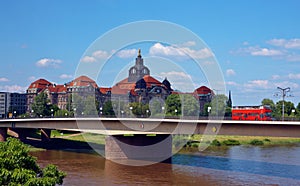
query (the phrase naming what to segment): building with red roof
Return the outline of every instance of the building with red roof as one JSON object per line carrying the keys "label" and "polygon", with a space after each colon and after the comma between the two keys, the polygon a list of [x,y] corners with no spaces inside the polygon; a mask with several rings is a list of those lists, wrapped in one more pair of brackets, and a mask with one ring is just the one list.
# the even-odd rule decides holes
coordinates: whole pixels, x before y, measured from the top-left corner
{"label": "building with red roof", "polygon": [[139,49],[138,55],[135,60],[135,65],[128,70],[128,77],[120,81],[111,87],[99,87],[95,81],[88,77],[83,75],[76,78],[70,82],[63,85],[56,85],[44,79],[39,79],[30,84],[27,90],[27,101],[28,111],[31,112],[31,105],[38,94],[42,92],[46,93],[51,103],[56,105],[61,109],[67,109],[71,107],[67,105],[72,103],[71,96],[73,94],[77,94],[86,98],[88,96],[94,96],[95,100],[99,102],[99,109],[101,110],[105,103],[110,100],[115,102],[118,101],[120,106],[120,100],[125,104],[133,102],[148,103],[154,98],[165,100],[171,94],[186,94],[193,95],[199,102],[200,110],[203,110],[205,103],[210,102],[215,93],[212,90],[205,86],[201,86],[192,92],[186,93],[175,91],[171,88],[171,83],[165,78],[162,82],[158,80],[150,75],[150,70],[144,65],[144,61],[141,55],[141,51]]}
{"label": "building with red roof", "polygon": [[162,83],[150,75],[150,70],[144,65],[143,60],[140,49],[134,65],[130,68],[128,73],[128,77],[115,84],[111,89],[111,93],[112,99],[116,99],[120,100],[127,102],[137,102],[148,103],[153,97],[157,97],[166,100],[167,96],[171,94],[172,91],[170,82],[166,78]]}

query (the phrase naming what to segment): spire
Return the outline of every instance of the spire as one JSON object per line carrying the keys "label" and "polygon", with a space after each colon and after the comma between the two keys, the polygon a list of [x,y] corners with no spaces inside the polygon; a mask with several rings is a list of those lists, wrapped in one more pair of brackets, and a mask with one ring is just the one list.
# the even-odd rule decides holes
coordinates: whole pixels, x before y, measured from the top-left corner
{"label": "spire", "polygon": [[227,106],[230,107],[232,107],[231,92],[232,91],[229,91],[229,97],[227,102]]}
{"label": "spire", "polygon": [[138,52],[138,57],[141,57],[141,49],[139,49]]}

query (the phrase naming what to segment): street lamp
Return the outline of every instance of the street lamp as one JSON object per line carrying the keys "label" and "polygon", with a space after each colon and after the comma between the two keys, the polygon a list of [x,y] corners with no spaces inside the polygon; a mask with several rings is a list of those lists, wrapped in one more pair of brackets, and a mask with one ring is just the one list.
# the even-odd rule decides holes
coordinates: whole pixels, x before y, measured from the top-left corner
{"label": "street lamp", "polygon": [[207,110],[209,114],[211,110],[211,109],[210,105],[208,108],[207,106]]}
{"label": "street lamp", "polygon": [[124,111],[122,110],[121,110],[121,115],[122,119],[124,115]]}
{"label": "street lamp", "polygon": [[177,115],[178,110],[176,108],[175,111],[175,115]]}
{"label": "street lamp", "polygon": [[16,111],[12,112],[14,113],[14,119],[16,116]]}
{"label": "street lamp", "polygon": [[53,111],[55,110],[51,109],[51,117],[53,117]]}
{"label": "street lamp", "polygon": [[284,121],[284,101],[286,100],[284,100],[287,95],[287,92],[290,92],[290,87],[284,88],[278,87],[276,88],[282,91],[282,121]]}
{"label": "street lamp", "polygon": [[129,107],[130,111],[130,117],[131,117],[133,113],[132,114],[133,107],[131,106]]}
{"label": "street lamp", "polygon": [[34,111],[32,108],[31,113],[31,117],[33,117]]}

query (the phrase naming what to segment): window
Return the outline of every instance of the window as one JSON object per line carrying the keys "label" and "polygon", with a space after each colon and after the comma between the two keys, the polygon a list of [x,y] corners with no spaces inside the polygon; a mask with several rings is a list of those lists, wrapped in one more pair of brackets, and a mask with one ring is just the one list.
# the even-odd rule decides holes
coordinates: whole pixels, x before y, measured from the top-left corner
{"label": "window", "polygon": [[131,71],[132,74],[136,74],[136,69],[134,67]]}

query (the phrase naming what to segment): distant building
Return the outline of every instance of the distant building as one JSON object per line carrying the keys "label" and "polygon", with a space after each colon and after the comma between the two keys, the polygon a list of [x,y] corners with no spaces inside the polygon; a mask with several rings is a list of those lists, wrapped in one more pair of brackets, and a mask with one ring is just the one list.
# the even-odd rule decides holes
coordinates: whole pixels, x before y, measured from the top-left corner
{"label": "distant building", "polygon": [[51,104],[55,104],[61,109],[66,109],[70,108],[70,104],[72,103],[71,96],[73,94],[77,94],[83,97],[91,96],[95,96],[95,99],[101,103],[107,101],[107,95],[110,89],[104,89],[107,91],[103,94],[98,86],[95,81],[86,76],[80,76],[70,82],[63,85],[59,85],[53,84],[48,81],[44,79],[40,79],[35,81],[31,83],[27,90],[27,104],[28,106],[27,113],[34,112],[31,107],[32,103],[33,103],[35,98],[38,94],[42,92],[46,93]]}
{"label": "distant building", "polygon": [[162,83],[150,75],[150,70],[144,65],[143,60],[140,49],[135,62],[135,65],[129,69],[128,77],[117,83],[111,88],[112,99],[118,99],[127,100],[131,102],[150,103],[148,102],[154,97],[160,98],[166,100],[167,96],[171,94],[172,90],[170,82],[166,78]]}
{"label": "distant building", "polygon": [[207,103],[211,102],[212,99],[214,95],[214,92],[212,90],[205,86],[202,86],[198,88],[194,91],[194,94],[198,100],[199,102],[200,110],[201,112],[204,108],[204,105]]}
{"label": "distant building", "polygon": [[[99,101],[100,112],[105,103],[110,100],[113,101],[124,102],[121,104],[127,104],[133,102],[137,102],[145,104],[149,103],[151,99],[155,98],[163,100],[166,100],[170,94],[189,94],[194,96],[199,101],[200,111],[203,110],[205,103],[209,103],[214,95],[212,90],[205,86],[198,87],[194,92],[186,93],[175,92],[171,87],[171,83],[166,78],[161,82],[150,75],[150,70],[144,65],[144,61],[141,54],[141,50],[139,50],[135,61],[135,65],[128,70],[128,77],[118,82],[113,87],[99,87],[95,81],[86,76],[81,76],[63,85],[59,85],[53,84],[44,79],[39,79],[30,84],[27,90],[27,112],[32,112],[31,106],[34,101],[34,99],[39,93],[44,92],[47,94],[51,104],[55,104],[61,109],[66,109],[70,108],[72,94],[77,94],[83,97],[86,97],[90,95],[95,96],[95,100]],[[0,104],[5,105],[1,101],[2,99],[0,96]],[[2,108],[0,105],[0,113]]]}
{"label": "distant building", "polygon": [[14,116],[20,115],[26,113],[27,107],[27,98],[25,93],[16,93],[4,92],[0,92],[0,118],[5,118],[9,117],[9,113],[11,113],[10,115],[11,117]]}

